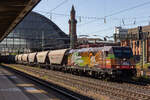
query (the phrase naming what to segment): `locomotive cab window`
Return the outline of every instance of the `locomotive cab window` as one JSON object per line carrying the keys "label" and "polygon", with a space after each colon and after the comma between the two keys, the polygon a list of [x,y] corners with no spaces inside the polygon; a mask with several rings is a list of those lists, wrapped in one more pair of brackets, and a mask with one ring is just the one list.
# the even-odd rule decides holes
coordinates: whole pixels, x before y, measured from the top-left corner
{"label": "locomotive cab window", "polygon": [[114,47],[113,50],[115,57],[122,59],[125,58],[129,59],[129,58],[133,57],[132,51],[131,48],[121,47]]}

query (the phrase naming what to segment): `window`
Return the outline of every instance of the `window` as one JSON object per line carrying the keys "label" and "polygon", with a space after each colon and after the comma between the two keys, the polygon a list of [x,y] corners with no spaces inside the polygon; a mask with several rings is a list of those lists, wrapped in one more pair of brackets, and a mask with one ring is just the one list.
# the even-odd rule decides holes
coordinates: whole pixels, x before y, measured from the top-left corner
{"label": "window", "polygon": [[139,41],[137,41],[137,47],[139,47]]}
{"label": "window", "polygon": [[134,46],[136,52],[136,48],[137,44],[136,41],[134,41]]}
{"label": "window", "polygon": [[133,42],[131,40],[131,48],[133,48]]}

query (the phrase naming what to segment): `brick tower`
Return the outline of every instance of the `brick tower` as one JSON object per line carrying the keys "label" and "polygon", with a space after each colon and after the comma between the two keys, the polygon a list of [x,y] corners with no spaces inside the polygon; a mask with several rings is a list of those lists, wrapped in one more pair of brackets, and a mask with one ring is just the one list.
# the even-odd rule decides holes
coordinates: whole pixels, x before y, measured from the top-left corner
{"label": "brick tower", "polygon": [[77,22],[75,18],[75,10],[73,5],[72,7],[72,11],[71,9],[70,15],[71,19],[69,21],[69,29],[70,43],[70,48],[75,49],[77,45],[77,39],[76,30],[76,26]]}

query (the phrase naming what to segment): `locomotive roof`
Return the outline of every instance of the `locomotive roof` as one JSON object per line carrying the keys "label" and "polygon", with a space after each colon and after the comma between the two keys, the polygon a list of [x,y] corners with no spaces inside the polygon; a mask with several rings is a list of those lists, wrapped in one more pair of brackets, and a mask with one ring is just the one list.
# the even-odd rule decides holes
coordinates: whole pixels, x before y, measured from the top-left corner
{"label": "locomotive roof", "polygon": [[103,49],[103,51],[108,51],[113,47],[111,46],[104,46]]}
{"label": "locomotive roof", "polygon": [[[69,53],[78,52],[92,52],[96,51],[101,50],[107,51],[108,48],[104,47],[98,47],[94,48],[87,48],[75,49],[70,50]],[[110,46],[109,48],[111,48]]]}
{"label": "locomotive roof", "polygon": [[74,49],[70,50],[69,53],[78,52],[90,52],[91,51],[92,52],[100,50],[105,51],[110,51],[108,50],[112,49],[112,47],[125,48],[129,48],[131,47],[127,47],[115,46],[106,46],[102,47],[96,47],[94,48],[90,47],[92,48],[88,48]]}

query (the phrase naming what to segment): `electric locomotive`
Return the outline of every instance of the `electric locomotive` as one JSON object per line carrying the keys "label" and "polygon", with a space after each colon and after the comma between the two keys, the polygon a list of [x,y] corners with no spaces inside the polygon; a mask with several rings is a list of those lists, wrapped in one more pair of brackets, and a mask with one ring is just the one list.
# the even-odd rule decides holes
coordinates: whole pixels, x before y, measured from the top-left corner
{"label": "electric locomotive", "polygon": [[136,70],[134,62],[133,54],[131,49],[130,47],[110,46],[103,46],[105,47],[93,48],[85,48],[73,50],[70,50],[69,54],[68,55],[68,66],[73,66],[71,67],[81,69],[88,73],[92,74],[93,76],[104,77],[102,78],[109,77],[127,77],[131,77],[136,75]]}
{"label": "electric locomotive", "polygon": [[[118,77],[122,78],[122,77],[126,78],[130,78],[136,75],[136,70],[133,55],[132,50],[130,47],[110,46],[106,46],[102,47],[89,48],[73,49],[66,49],[54,50],[39,52],[35,53],[31,53],[21,56],[23,55],[17,55],[16,58],[16,62],[21,63],[21,62],[24,63],[31,65],[45,66],[46,68],[53,69],[61,70],[62,71],[85,75],[103,78],[118,78]],[[24,57],[26,58],[21,58]]]}

